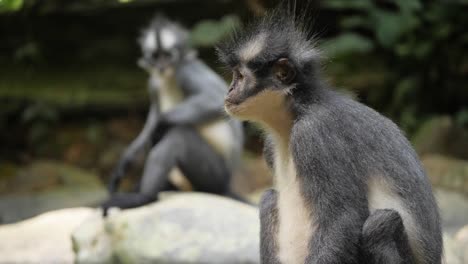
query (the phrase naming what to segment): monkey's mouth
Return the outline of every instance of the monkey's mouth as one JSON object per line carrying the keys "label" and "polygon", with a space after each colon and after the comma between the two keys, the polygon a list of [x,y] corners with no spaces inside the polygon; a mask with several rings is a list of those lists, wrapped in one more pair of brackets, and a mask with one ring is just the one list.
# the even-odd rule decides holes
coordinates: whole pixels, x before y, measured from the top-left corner
{"label": "monkey's mouth", "polygon": [[240,102],[237,90],[239,89],[239,88],[233,85],[229,88],[226,98],[225,96],[225,103],[226,107],[237,105],[240,103]]}

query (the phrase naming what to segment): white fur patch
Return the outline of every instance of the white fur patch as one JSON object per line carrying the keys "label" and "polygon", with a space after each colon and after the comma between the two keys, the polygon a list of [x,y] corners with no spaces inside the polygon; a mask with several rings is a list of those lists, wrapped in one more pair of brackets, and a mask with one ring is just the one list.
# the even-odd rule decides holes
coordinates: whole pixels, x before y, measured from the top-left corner
{"label": "white fur patch", "polygon": [[185,191],[193,191],[194,189],[191,183],[178,167],[174,167],[170,172],[168,178],[171,183],[175,186],[176,186],[178,190]]}
{"label": "white fur patch", "polygon": [[157,46],[156,35],[154,31],[149,31],[145,36],[143,43],[144,48],[147,50],[151,50],[153,51],[157,49],[158,48]]}
{"label": "white fur patch", "polygon": [[158,97],[159,101],[160,111],[162,112],[166,112],[170,110],[180,103],[184,98],[183,93],[179,86],[178,86],[174,75],[170,73],[166,74],[160,74],[156,72],[153,78],[158,78],[160,83],[160,87],[158,91],[159,95]]}
{"label": "white fur patch", "polygon": [[309,253],[308,246],[315,229],[312,219],[313,212],[311,206],[308,206],[301,192],[301,184],[299,180],[294,162],[289,149],[289,143],[293,121],[293,117],[286,105],[286,93],[269,89],[266,89],[261,92],[247,99],[238,105],[226,104],[226,111],[230,114],[240,119],[254,121],[260,123],[266,130],[272,134],[274,140],[275,176],[275,186],[279,194],[278,201],[279,219],[279,228],[277,236],[277,240],[279,248],[279,258],[281,263],[289,264],[304,263]]}
{"label": "white fur patch", "polygon": [[240,58],[244,61],[249,61],[256,57],[265,47],[266,35],[264,34],[260,34],[260,35],[256,37],[256,38],[249,41],[244,48],[240,50],[239,54]]}
{"label": "white fur patch", "polygon": [[303,263],[309,253],[308,246],[314,231],[311,219],[311,214],[310,207],[307,207],[300,189],[301,184],[298,179],[293,159],[291,156],[287,142],[276,142],[275,153],[275,177],[276,187],[279,193],[278,201],[279,219],[279,228],[277,237],[279,248],[279,258],[282,263]]}
{"label": "white fur patch", "polygon": [[168,50],[172,49],[175,45],[177,42],[177,37],[174,33],[174,32],[168,29],[162,29],[160,33],[160,41],[163,49]]}
{"label": "white fur patch", "polygon": [[253,96],[248,98],[243,102],[237,105],[231,105],[227,104],[225,107],[226,112],[235,117],[242,120],[248,120],[257,122],[261,124],[269,131],[280,136],[289,137],[289,130],[292,123],[292,118],[286,110],[285,103],[285,94],[280,91],[275,91],[268,89],[266,89]]}
{"label": "white fur patch", "polygon": [[409,238],[409,242],[412,249],[417,259],[421,259],[420,248],[420,243],[418,239],[418,229],[411,214],[405,206],[404,204],[392,190],[390,185],[383,179],[378,176],[373,176],[368,185],[368,196],[369,210],[371,214],[378,209],[392,209],[398,212],[402,218],[407,233]]}

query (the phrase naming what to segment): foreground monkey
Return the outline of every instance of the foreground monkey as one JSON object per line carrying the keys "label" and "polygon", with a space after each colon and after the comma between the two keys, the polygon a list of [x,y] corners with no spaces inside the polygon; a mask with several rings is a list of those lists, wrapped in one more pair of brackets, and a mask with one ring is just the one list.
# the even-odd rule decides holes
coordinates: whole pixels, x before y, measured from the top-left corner
{"label": "foreground monkey", "polygon": [[[140,206],[156,200],[159,192],[190,187],[196,191],[209,192],[242,200],[230,191],[230,180],[232,173],[239,164],[243,141],[242,127],[239,121],[228,120],[223,112],[223,97],[227,86],[224,80],[195,56],[195,51],[188,46],[188,34],[185,29],[161,16],[156,16],[148,28],[144,31],[140,40],[143,55],[138,64],[150,74],[149,89],[151,104],[146,122],[140,134],[125,151],[114,171],[109,184],[110,198],[101,205],[105,216],[109,207],[130,208]],[[138,191],[133,193],[116,193],[120,182],[128,169],[139,155],[146,152],[150,148]]]}
{"label": "foreground monkey", "polygon": [[319,56],[313,41],[306,33],[300,20],[289,11],[278,9],[218,47],[219,58],[233,71],[233,79],[225,101],[226,112],[242,120],[251,120],[261,125],[267,133],[265,156],[275,175],[275,190],[269,190],[263,196],[260,207],[261,237],[261,263],[309,264],[384,263],[441,263],[442,240],[438,209],[434,199],[430,184],[412,147],[395,124],[375,111],[329,88],[321,78],[319,71]]}

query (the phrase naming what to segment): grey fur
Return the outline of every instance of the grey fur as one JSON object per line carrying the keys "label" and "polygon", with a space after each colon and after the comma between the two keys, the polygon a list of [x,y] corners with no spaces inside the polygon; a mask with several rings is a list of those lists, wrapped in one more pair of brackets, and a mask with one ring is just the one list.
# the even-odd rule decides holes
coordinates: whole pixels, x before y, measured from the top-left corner
{"label": "grey fur", "polygon": [[[157,70],[165,70],[169,67],[173,68],[177,86],[183,94],[183,100],[167,112],[161,112],[159,102],[161,82],[157,75],[150,77],[148,86],[151,105],[145,125],[140,134],[125,151],[114,171],[109,184],[109,192],[113,194],[111,198],[103,203],[104,215],[109,207],[129,208],[139,206],[157,199],[157,193],[164,190],[175,189],[168,179],[169,170],[177,166],[188,179],[195,190],[214,193],[236,197],[229,189],[230,177],[239,165],[243,142],[243,136],[241,123],[234,120],[228,120],[223,111],[223,99],[227,86],[224,80],[195,56],[195,52],[188,47],[185,30],[181,27],[162,17],[156,17],[152,22],[150,28],[145,30],[140,41],[142,47],[143,55],[138,64],[150,72]],[[197,127],[215,121],[228,122],[229,128],[235,139],[228,153],[220,153],[200,135]],[[138,192],[115,194],[121,180],[140,154],[144,154],[151,148],[147,158]],[[158,37],[161,30],[172,30],[168,32],[177,38],[170,43],[176,43],[171,50],[161,55],[160,44],[150,48],[144,43],[146,34]]]}
{"label": "grey fur", "polygon": [[[438,210],[429,181],[413,148],[398,127],[391,121],[370,108],[335,91],[322,81],[320,74],[319,52],[315,48],[315,42],[303,25],[304,16],[294,16],[289,9],[278,8],[219,47],[218,52],[221,60],[236,72],[239,66],[246,67],[254,74],[255,81],[248,80],[244,83],[255,83],[250,87],[245,86],[229,93],[228,97],[235,92],[236,100],[227,102],[242,105],[243,101],[269,89],[283,92],[287,97],[285,107],[293,119],[290,137],[286,141],[293,158],[304,202],[312,214],[311,226],[316,227],[312,238],[308,241],[309,249],[305,264],[348,263],[413,263],[436,264],[441,263],[442,247],[442,237]],[[389,185],[393,195],[401,201],[414,220],[417,231],[416,236],[421,251],[418,256],[410,250],[400,215],[394,210],[377,210],[370,216],[368,195],[369,189],[368,184],[374,177],[382,177]],[[278,229],[276,195],[270,191],[265,195],[261,205],[261,263],[278,263],[277,241],[273,242]],[[296,74],[292,83],[283,83],[275,77],[273,65],[281,58],[287,58]],[[251,60],[246,62],[239,57],[239,51],[259,36],[266,36],[265,48]],[[274,167],[274,140],[268,135],[264,154],[270,166]],[[237,88],[240,81],[235,78],[231,87]],[[380,237],[374,235],[381,232]]]}

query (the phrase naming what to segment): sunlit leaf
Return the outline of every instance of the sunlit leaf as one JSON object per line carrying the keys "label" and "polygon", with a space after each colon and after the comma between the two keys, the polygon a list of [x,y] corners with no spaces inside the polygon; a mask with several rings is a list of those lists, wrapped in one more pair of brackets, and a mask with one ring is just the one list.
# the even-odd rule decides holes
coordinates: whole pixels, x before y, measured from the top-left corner
{"label": "sunlit leaf", "polygon": [[4,12],[13,11],[19,10],[23,5],[23,0],[0,0],[0,12]]}

